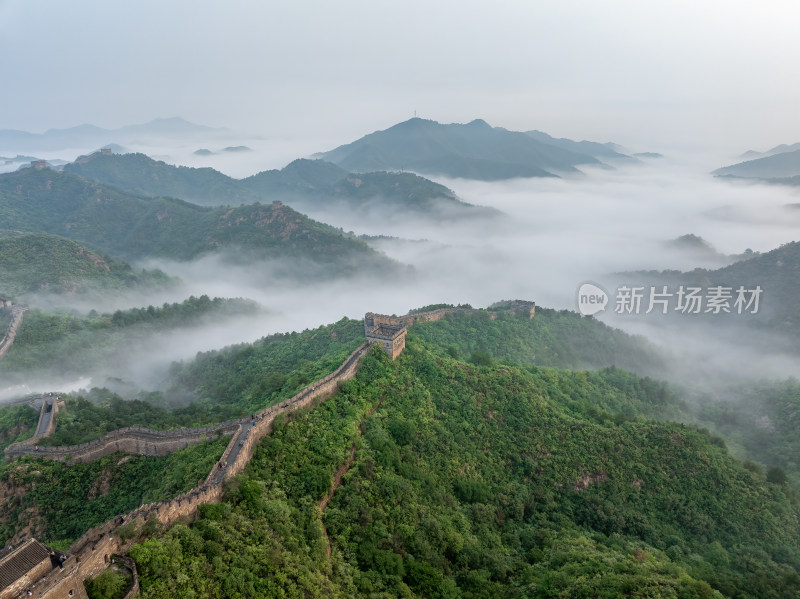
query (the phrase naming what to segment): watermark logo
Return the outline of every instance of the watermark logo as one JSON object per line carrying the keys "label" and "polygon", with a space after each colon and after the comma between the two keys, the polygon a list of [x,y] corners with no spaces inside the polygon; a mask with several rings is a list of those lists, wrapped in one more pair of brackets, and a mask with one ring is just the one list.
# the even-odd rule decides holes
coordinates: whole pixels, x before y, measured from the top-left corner
{"label": "watermark logo", "polygon": [[760,305],[760,299],[764,289],[757,285],[752,289],[741,286],[737,288],[718,285],[705,288],[680,285],[676,288],[649,286],[622,286],[617,289],[614,311],[618,314],[649,314],[653,312],[667,314],[671,311],[683,314],[758,314]]}
{"label": "watermark logo", "polygon": [[593,315],[604,310],[609,301],[608,294],[600,287],[592,283],[583,283],[578,290],[578,308],[580,313],[585,316]]}
{"label": "watermark logo", "polygon": [[[623,285],[616,289],[611,309],[614,313],[622,315],[656,313],[665,315],[670,313],[685,314],[749,314],[754,315],[759,313],[761,299],[764,289],[758,285],[750,288],[743,286],[734,287],[717,285],[705,288],[682,285],[676,287]],[[610,301],[609,295],[604,289],[593,283],[584,283],[578,289],[578,311],[585,316],[593,315],[605,310]]]}

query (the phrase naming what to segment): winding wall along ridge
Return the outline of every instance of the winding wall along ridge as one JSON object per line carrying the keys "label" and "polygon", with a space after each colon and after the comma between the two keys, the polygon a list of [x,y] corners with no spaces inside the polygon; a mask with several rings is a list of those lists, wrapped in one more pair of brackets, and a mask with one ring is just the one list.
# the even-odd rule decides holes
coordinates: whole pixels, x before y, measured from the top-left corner
{"label": "winding wall along ridge", "polygon": [[2,359],[11,347],[13,343],[18,330],[23,320],[23,315],[27,308],[26,306],[7,304],[7,309],[11,310],[12,317],[11,321],[0,343],[0,359]]}
{"label": "winding wall along ridge", "polygon": [[[220,502],[223,494],[223,481],[242,472],[252,457],[255,445],[272,431],[274,420],[280,415],[311,406],[316,399],[322,401],[335,393],[340,383],[354,377],[358,369],[359,361],[371,344],[367,340],[347,357],[341,366],[332,373],[309,385],[289,400],[259,412],[252,423],[238,421],[231,440],[225,450],[218,466],[214,466],[202,484],[170,500],[145,505],[89,530],[70,547],[63,568],[53,570],[47,580],[36,586],[37,596],[47,599],[63,596],[74,591],[72,596],[86,598],[82,581],[95,577],[107,568],[112,555],[125,553],[131,542],[123,539],[119,529],[124,526],[140,527],[153,519],[165,527],[183,518],[194,519],[201,504]],[[453,312],[475,312],[470,310],[448,308],[396,318],[406,326],[419,322],[438,320]],[[154,433],[174,440],[185,439],[187,434],[195,435],[199,429],[185,429],[181,431],[154,431],[138,427],[128,427],[127,432],[131,439],[137,435],[152,438]],[[0,599],[23,598],[25,591],[13,585],[0,591]],[[110,445],[101,441],[86,443],[86,455],[93,451],[105,451]],[[532,318],[534,311],[533,302],[520,302],[525,312]],[[133,563],[135,585],[126,596],[127,599],[138,593],[138,581]],[[54,401],[49,429],[53,426],[58,401]],[[202,428],[217,431],[222,426],[233,425],[234,421],[220,425]],[[512,305],[510,309],[518,312],[517,307]],[[124,436],[118,435],[116,440],[121,441]],[[370,313],[374,318],[383,316]],[[492,319],[497,313],[489,313]],[[50,448],[61,451],[66,448]]]}
{"label": "winding wall along ridge", "polygon": [[[111,556],[124,552],[130,543],[116,534],[121,526],[130,525],[140,527],[153,518],[164,527],[182,518],[193,518],[201,504],[220,502],[223,492],[223,481],[242,472],[252,457],[255,445],[267,434],[271,432],[275,418],[283,414],[310,406],[316,400],[323,400],[334,394],[340,383],[354,377],[358,369],[359,361],[371,344],[364,342],[332,373],[309,385],[290,399],[259,412],[254,423],[238,424],[232,438],[221,459],[221,463],[228,462],[228,466],[223,470],[215,465],[204,482],[199,486],[172,499],[156,503],[146,504],[126,514],[118,516],[103,524],[88,530],[68,550],[69,555],[62,569],[53,570],[48,578],[37,590],[37,596],[45,598],[63,597],[70,590],[74,590],[78,597],[83,597],[83,580],[97,576],[107,567]],[[25,597],[25,589],[11,586],[0,591],[0,599],[12,599]]]}
{"label": "winding wall along ridge", "polygon": [[[148,456],[164,456],[194,444],[211,440],[221,435],[235,434],[239,427],[247,425],[250,420],[246,417],[204,427],[186,428],[167,431],[134,426],[122,428],[107,434],[103,438],[78,445],[52,447],[35,445],[38,440],[50,434],[55,430],[58,402],[54,402],[46,432],[39,434],[40,427],[34,437],[9,445],[3,452],[8,461],[27,455],[71,463],[82,463],[96,460],[116,452],[124,452]],[[497,312],[466,308],[448,307],[398,316],[391,316],[369,312],[365,316],[365,331],[367,322],[379,322],[409,326],[421,322],[434,322],[456,313],[469,315],[486,314],[492,319],[497,318]],[[516,300],[508,305],[508,310],[534,317],[535,303]],[[287,401],[292,403],[310,389],[326,384],[330,378],[336,376],[338,370],[312,384]],[[46,398],[40,416],[39,427],[46,415],[45,410],[47,402]]]}
{"label": "winding wall along ridge", "polygon": [[[124,452],[149,456],[167,455],[193,444],[204,442],[222,435],[234,434],[242,427],[249,431],[250,418],[244,417],[209,426],[168,430],[159,430],[136,426],[125,427],[107,434],[103,438],[72,446],[36,446],[35,442],[55,430],[55,418],[58,402],[53,402],[53,409],[46,433],[10,445],[3,451],[7,460],[11,460],[27,455],[71,463],[81,463],[96,460],[116,452]],[[280,404],[284,410],[289,410],[299,402],[309,397],[313,398],[330,391],[354,362],[354,355],[368,344],[364,343],[347,358],[343,364],[332,373],[310,384],[294,396]],[[47,400],[45,399],[40,416],[40,426],[45,415]],[[257,414],[257,423],[269,412],[269,408]]]}

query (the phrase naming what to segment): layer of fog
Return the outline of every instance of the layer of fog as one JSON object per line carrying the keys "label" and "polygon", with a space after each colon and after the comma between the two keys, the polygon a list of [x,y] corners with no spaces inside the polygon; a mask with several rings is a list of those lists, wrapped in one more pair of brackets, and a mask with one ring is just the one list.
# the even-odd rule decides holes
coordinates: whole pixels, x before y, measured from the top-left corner
{"label": "layer of fog", "polygon": [[[469,203],[496,208],[507,216],[489,220],[433,221],[417,216],[382,218],[362,218],[360,211],[316,211],[312,216],[348,231],[382,238],[370,239],[370,245],[399,262],[413,266],[413,273],[388,278],[378,271],[335,281],[300,277],[295,283],[271,274],[271,265],[261,262],[236,264],[213,254],[189,263],[151,259],[135,266],[160,269],[183,280],[185,285],[150,296],[118,296],[103,307],[107,310],[182,300],[191,295],[251,298],[262,304],[266,313],[219,327],[174,331],[151,342],[127,348],[125,377],[149,389],[162,386],[169,361],[191,359],[197,352],[255,340],[269,334],[312,328],[347,317],[360,319],[366,311],[401,314],[412,308],[435,303],[471,304],[480,308],[502,299],[529,299],[544,307],[576,310],[576,290],[582,282],[598,280],[607,273],[633,270],[715,268],[720,260],[665,247],[664,242],[688,233],[700,235],[722,254],[739,254],[748,249],[764,252],[797,238],[800,214],[786,210],[785,205],[799,201],[796,191],[778,186],[737,185],[710,178],[705,165],[658,160],[625,169],[587,171],[586,176],[567,179],[522,179],[492,183],[461,180],[439,180]],[[743,342],[733,349],[728,339],[715,344],[713,333],[693,331],[691,325],[672,332],[650,327],[644,319],[614,319],[603,312],[596,317],[632,332],[642,333],[694,365],[702,363],[716,371],[745,372],[738,366],[745,362],[754,366],[748,375],[783,376],[793,374],[791,357],[751,353]],[[664,378],[683,375],[679,374],[664,372]]]}
{"label": "layer of fog", "polygon": [[[785,209],[786,204],[798,201],[795,191],[781,187],[734,185],[714,179],[691,165],[659,161],[650,164],[613,171],[598,170],[576,179],[527,179],[489,183],[460,180],[440,180],[468,202],[500,209],[507,217],[485,221],[432,221],[413,216],[406,218],[362,219],[360,211],[314,212],[316,218],[359,234],[389,237],[371,240],[369,244],[395,260],[414,266],[414,276],[385,280],[379,274],[342,281],[292,285],[281,282],[270,283],[261,265],[233,267],[211,256],[193,263],[147,262],[187,281],[189,292],[253,298],[269,310],[269,315],[240,333],[245,342],[273,332],[308,329],[343,317],[360,318],[367,311],[402,314],[411,308],[439,302],[485,306],[501,299],[530,299],[545,307],[576,310],[576,290],[583,281],[598,279],[609,272],[645,269],[718,268],[720,259],[709,255],[704,262],[699,255],[665,247],[663,242],[690,233],[701,236],[722,254],[739,254],[746,250],[767,251],[796,238],[800,216]],[[671,337],[648,327],[645,322],[614,320],[614,324],[635,332],[661,336],[653,339],[687,356],[687,346],[696,350],[689,360],[717,357],[720,367],[725,367],[725,348],[714,347],[706,331],[693,340],[690,326]],[[762,357],[759,367],[764,374],[791,373],[791,363],[779,357]],[[610,315],[599,315],[600,320],[610,320]]]}
{"label": "layer of fog", "polygon": [[71,379],[67,377],[48,377],[44,374],[31,379],[29,383],[25,383],[5,386],[0,386],[0,405],[7,405],[12,402],[16,403],[20,398],[24,399],[43,394],[49,393],[54,389],[58,389],[60,393],[65,393],[77,392],[93,386],[93,380],[89,377],[83,377],[76,379]]}
{"label": "layer of fog", "polygon": [[[229,132],[224,136],[218,135],[208,138],[193,136],[166,140],[144,138],[132,140],[109,138],[106,143],[99,145],[86,145],[56,149],[43,149],[21,152],[14,148],[0,148],[0,156],[12,159],[7,162],[0,162],[0,173],[12,172],[29,165],[27,161],[20,162],[14,158],[19,155],[49,161],[56,165],[75,161],[78,157],[96,152],[102,147],[117,145],[123,148],[118,153],[142,153],[154,159],[163,161],[168,164],[201,168],[212,168],[234,178],[241,179],[265,170],[280,169],[299,157],[308,157],[315,153],[338,145],[339,141],[322,136],[309,139],[291,139],[283,137],[257,136]],[[248,149],[237,151],[226,151],[226,148],[244,147]],[[199,150],[209,150],[211,154],[195,154]]]}

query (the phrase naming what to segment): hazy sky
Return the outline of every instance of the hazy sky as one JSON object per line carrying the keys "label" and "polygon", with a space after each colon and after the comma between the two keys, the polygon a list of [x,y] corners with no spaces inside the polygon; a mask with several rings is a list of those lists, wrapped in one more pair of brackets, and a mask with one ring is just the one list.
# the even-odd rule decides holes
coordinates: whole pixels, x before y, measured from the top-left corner
{"label": "hazy sky", "polygon": [[198,123],[285,138],[345,142],[417,115],[443,122],[463,122],[482,117],[493,125],[519,130],[540,129],[557,136],[624,143],[636,150],[709,147],[732,154],[800,140],[800,35],[796,34],[800,5],[793,0],[609,0],[599,1],[525,0],[503,2],[387,0],[306,1],[106,0],[0,0],[0,128],[40,131],[89,123],[111,128],[176,115]]}

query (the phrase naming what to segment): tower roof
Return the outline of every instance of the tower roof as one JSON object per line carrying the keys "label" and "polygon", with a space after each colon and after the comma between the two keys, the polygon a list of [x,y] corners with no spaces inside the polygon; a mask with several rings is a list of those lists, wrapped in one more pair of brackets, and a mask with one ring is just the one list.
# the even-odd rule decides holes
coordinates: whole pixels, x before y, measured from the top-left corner
{"label": "tower roof", "polygon": [[34,539],[31,539],[0,560],[0,590],[4,589],[12,584],[42,562],[49,558],[51,552],[48,548]]}

